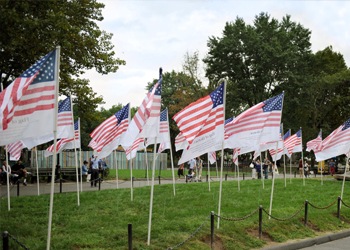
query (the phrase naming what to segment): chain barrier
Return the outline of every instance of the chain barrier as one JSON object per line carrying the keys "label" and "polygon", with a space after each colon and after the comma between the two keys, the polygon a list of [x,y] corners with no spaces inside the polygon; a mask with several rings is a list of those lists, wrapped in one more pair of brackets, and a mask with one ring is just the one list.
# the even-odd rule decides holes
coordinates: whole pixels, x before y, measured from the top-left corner
{"label": "chain barrier", "polygon": [[[17,185],[12,183],[11,181],[10,184],[10,190],[9,188],[11,194],[12,189],[17,188]],[[1,194],[0,198],[1,197],[2,198],[6,196],[7,196],[7,192],[7,191],[3,193],[5,194]],[[7,183],[4,185],[7,186]]]}
{"label": "chain barrier", "polygon": [[345,202],[341,199],[342,204],[346,207],[350,208],[350,206],[344,203]]}
{"label": "chain barrier", "polygon": [[259,211],[259,208],[257,208],[257,209],[253,211],[249,214],[243,217],[239,218],[232,218],[224,217],[220,215],[220,216],[216,214],[213,215],[221,219],[229,221],[239,221],[244,220],[252,216]]}
{"label": "chain barrier", "polygon": [[211,217],[209,215],[204,222],[192,233],[189,237],[182,242],[172,247],[167,248],[167,250],[172,250],[177,248],[183,245],[188,241],[194,237],[202,228],[208,221],[207,219]]}
{"label": "chain barrier", "polygon": [[324,207],[320,207],[316,206],[309,202],[308,204],[312,207],[318,209],[327,209],[332,206],[336,204],[337,202],[337,200],[334,201],[334,202],[329,205]]}
{"label": "chain barrier", "polygon": [[29,250],[29,248],[27,247],[17,239],[9,233],[8,232],[8,237],[12,239],[14,241],[24,249]]}
{"label": "chain barrier", "polygon": [[295,212],[297,213],[295,213],[289,217],[283,218],[279,218],[275,217],[270,214],[263,208],[262,209],[268,216],[276,220],[281,221],[286,221],[293,218],[299,214],[303,209],[304,207],[304,203],[300,208],[300,209]]}

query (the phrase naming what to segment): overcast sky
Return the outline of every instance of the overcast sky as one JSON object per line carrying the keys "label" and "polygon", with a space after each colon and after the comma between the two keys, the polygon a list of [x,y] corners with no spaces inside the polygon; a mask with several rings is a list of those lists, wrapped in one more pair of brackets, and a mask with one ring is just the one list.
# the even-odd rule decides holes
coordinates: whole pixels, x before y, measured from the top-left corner
{"label": "overcast sky", "polygon": [[126,65],[121,67],[116,73],[101,76],[94,71],[90,71],[83,77],[89,79],[92,87],[97,94],[103,96],[106,103],[103,107],[107,109],[119,103],[124,105],[130,102],[132,107],[139,107],[146,93],[145,86],[153,79],[158,77],[160,66],[164,72],[181,71],[184,60],[184,56],[187,52],[191,54],[198,50],[200,59],[206,55],[208,36],[221,36],[226,22],[234,21],[238,17],[242,17],[247,24],[251,24],[257,14],[267,12],[270,16],[279,20],[287,14],[291,16],[292,21],[300,23],[303,27],[311,30],[311,38],[312,50],[316,52],[332,44],[334,51],[339,52],[343,55],[348,66],[350,65],[350,1],[266,1],[182,0],[98,0],[106,5],[103,11],[104,20],[98,24],[101,29],[114,34],[112,39],[117,57],[126,61]]}

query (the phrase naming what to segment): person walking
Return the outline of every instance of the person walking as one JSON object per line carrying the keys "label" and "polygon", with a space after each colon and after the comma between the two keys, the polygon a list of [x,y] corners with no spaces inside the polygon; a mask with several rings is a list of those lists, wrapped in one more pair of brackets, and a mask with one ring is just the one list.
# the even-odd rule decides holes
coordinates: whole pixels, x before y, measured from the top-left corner
{"label": "person walking", "polygon": [[92,157],[90,161],[91,161],[91,177],[90,181],[91,183],[91,187],[95,186],[96,188],[99,177],[99,166],[97,156],[92,155]]}

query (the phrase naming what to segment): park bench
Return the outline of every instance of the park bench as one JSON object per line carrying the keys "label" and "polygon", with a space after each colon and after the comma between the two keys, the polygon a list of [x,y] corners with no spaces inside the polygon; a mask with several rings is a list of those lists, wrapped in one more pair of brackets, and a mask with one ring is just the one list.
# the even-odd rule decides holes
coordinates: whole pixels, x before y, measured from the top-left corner
{"label": "park bench", "polygon": [[30,178],[31,183],[34,183],[37,179],[37,175],[39,175],[39,180],[42,179],[46,179],[48,183],[49,182],[50,182],[52,174],[52,169],[50,168],[37,168],[39,169],[33,168],[26,168],[26,169],[28,173],[28,178]]}

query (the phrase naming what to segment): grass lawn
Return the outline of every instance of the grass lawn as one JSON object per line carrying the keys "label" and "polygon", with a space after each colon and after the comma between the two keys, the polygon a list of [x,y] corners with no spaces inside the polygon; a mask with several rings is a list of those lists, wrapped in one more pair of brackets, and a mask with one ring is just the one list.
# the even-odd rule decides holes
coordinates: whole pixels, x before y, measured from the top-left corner
{"label": "grass lawn", "polygon": [[[211,182],[210,191],[206,182],[176,185],[176,196],[173,195],[173,185],[158,185],[154,187],[153,215],[150,247],[147,243],[150,199],[150,187],[134,188],[133,193],[134,200],[130,201],[130,189],[120,189],[83,192],[80,196],[80,207],[76,202],[76,193],[55,194],[54,201],[51,238],[51,249],[128,249],[128,224],[131,223],[133,228],[133,249],[165,249],[179,245],[178,249],[210,249],[210,211],[218,212],[219,192],[219,182]],[[258,249],[274,242],[285,242],[292,239],[300,239],[350,228],[350,208],[342,205],[340,221],[337,217],[337,198],[341,193],[342,182],[325,176],[322,186],[320,179],[306,179],[304,187],[302,179],[288,179],[286,188],[283,179],[276,179],[275,184],[271,219],[263,212],[263,238],[258,238],[258,214],[257,210],[260,204],[266,211],[269,211],[272,180],[265,180],[263,190],[261,180],[250,180],[240,181],[240,191],[237,181],[223,181],[220,228],[217,230],[217,217],[215,217],[215,249]],[[0,202],[0,231],[7,231],[30,249],[46,249],[50,195],[11,197],[11,211],[7,210],[6,194],[2,194]],[[345,183],[343,202],[350,205],[350,182]],[[309,200],[308,224],[304,226],[304,201]],[[10,249],[21,249],[14,241],[10,240]],[[135,177],[140,174],[140,178],[144,178],[144,171],[132,171]],[[125,171],[125,178],[130,177],[130,171]],[[119,171],[119,178],[124,175],[123,171]],[[317,209],[327,207],[332,204],[328,209]],[[162,171],[164,177],[166,171]],[[110,176],[116,173],[111,172]]]}

